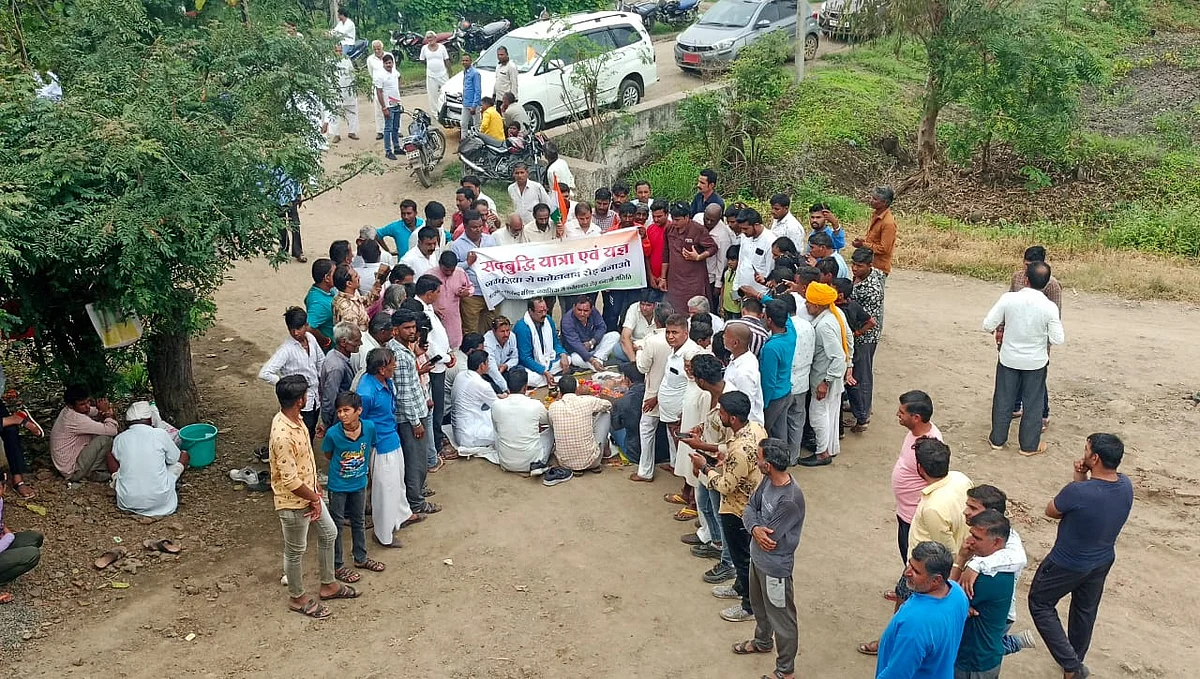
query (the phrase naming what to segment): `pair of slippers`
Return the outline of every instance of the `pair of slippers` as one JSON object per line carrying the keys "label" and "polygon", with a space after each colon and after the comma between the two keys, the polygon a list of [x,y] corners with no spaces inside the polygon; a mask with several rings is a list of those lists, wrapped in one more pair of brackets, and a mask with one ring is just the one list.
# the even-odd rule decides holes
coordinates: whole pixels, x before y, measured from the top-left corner
{"label": "pair of slippers", "polygon": [[232,481],[245,484],[248,490],[262,492],[270,489],[270,473],[267,471],[258,471],[251,467],[239,469],[231,469],[228,474]]}
{"label": "pair of slippers", "polygon": [[[117,547],[106,552],[95,560],[94,567],[99,570],[103,570],[125,559],[128,555],[128,550],[123,547]],[[159,552],[169,554],[181,554],[182,548],[170,539],[164,539],[158,540],[148,539],[143,542],[143,547],[148,551]]]}

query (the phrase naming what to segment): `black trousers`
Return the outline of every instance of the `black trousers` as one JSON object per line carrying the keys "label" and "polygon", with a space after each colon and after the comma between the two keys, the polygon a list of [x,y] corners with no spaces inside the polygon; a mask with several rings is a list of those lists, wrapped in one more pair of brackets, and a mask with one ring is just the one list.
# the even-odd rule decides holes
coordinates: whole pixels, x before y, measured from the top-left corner
{"label": "black trousers", "polygon": [[858,422],[863,423],[869,421],[873,405],[873,363],[876,347],[876,343],[856,343],[854,348],[853,357],[854,362],[853,375],[857,383],[855,386],[847,386],[845,391],[848,396],[852,412]]}
{"label": "black trousers", "polygon": [[[20,425],[13,425],[0,429],[0,441],[2,441],[11,475],[24,475],[27,470],[23,447],[20,437]],[[0,400],[0,418],[7,417],[11,414],[6,405]]]}
{"label": "black trousers", "polygon": [[302,419],[309,433],[310,445],[315,442],[315,436],[320,414],[319,407],[312,410],[301,410]]}
{"label": "black trousers", "polygon": [[750,543],[751,537],[745,528],[741,516],[722,513],[718,515],[722,525],[723,546],[727,547],[736,572],[733,588],[741,597],[741,604],[743,609],[748,612],[753,612],[749,592]]}
{"label": "black trousers", "polygon": [[911,524],[907,522],[897,515],[897,541],[900,554],[902,559],[902,563],[907,567],[908,559],[908,547]]}
{"label": "black trousers", "polygon": [[[1075,672],[1080,669],[1090,645],[1093,630],[1107,575],[1112,565],[1112,561],[1087,572],[1079,572],[1064,568],[1047,559],[1040,564],[1031,583],[1028,601],[1031,618],[1049,652],[1064,672]],[[1071,596],[1067,628],[1065,632],[1056,609],[1057,603],[1067,595]]]}
{"label": "black trousers", "polygon": [[445,417],[445,407],[446,393],[444,372],[436,373],[429,373],[432,399],[434,403],[433,412],[433,440],[436,447],[440,451],[447,439],[443,426]]}
{"label": "black trousers", "polygon": [[292,203],[287,206],[281,208],[280,215],[287,223],[286,227],[280,230],[280,251],[289,253],[289,229],[290,231],[290,253],[292,257],[298,258],[303,255],[303,249],[300,228],[300,220],[296,203]]}
{"label": "black trousers", "polygon": [[[1007,442],[1009,429],[1012,419],[1012,406],[1019,397],[1025,404],[1036,404],[1045,402],[1047,367],[1034,370],[1019,370],[1007,367],[997,362],[992,409],[992,426],[989,440],[993,445],[1002,446]],[[1024,408],[1020,422],[1018,440],[1022,451],[1032,452],[1037,450],[1040,444],[1042,419],[1035,408]]]}

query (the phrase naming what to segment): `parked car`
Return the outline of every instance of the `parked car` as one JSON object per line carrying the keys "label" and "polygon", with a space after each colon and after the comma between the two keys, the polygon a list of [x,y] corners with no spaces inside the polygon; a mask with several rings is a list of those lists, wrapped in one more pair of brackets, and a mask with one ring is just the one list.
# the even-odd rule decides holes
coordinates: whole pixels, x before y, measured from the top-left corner
{"label": "parked car", "polygon": [[[480,72],[482,93],[488,97],[493,91],[498,48],[505,47],[518,70],[518,101],[528,113],[534,132],[585,109],[582,90],[572,81],[571,73],[581,59],[604,59],[599,85],[599,104],[606,105],[617,103],[627,107],[639,103],[648,87],[657,81],[657,69],[652,42],[638,15],[625,12],[606,11],[578,14],[534,23],[511,31],[482,53],[475,65]],[[438,103],[438,121],[446,128],[459,127],[462,108],[462,73],[452,77],[442,88]],[[576,36],[590,42],[595,49],[580,51]]]}
{"label": "parked car", "polygon": [[[676,38],[674,53],[676,64],[684,70],[720,70],[728,68],[743,48],[767,34],[777,31],[785,31],[794,41],[797,34],[798,0],[720,0],[701,16],[699,20]],[[805,19],[804,53],[806,61],[815,58],[819,42],[820,31],[815,13]]]}
{"label": "parked car", "polygon": [[887,8],[885,0],[826,0],[819,14],[818,22],[823,34],[827,36],[842,39],[868,39],[884,33],[884,16]]}

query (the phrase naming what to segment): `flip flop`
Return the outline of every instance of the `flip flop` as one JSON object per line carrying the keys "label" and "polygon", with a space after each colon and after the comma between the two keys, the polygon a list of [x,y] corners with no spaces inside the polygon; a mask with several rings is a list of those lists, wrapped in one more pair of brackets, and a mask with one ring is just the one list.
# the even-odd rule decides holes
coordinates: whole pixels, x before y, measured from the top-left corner
{"label": "flip flop", "polygon": [[[30,500],[36,498],[36,491],[25,482],[21,481],[13,485],[14,489],[23,500]],[[28,492],[23,492],[23,489]]]}
{"label": "flip flop", "polygon": [[13,599],[13,595],[9,592],[5,591],[6,592],[0,592],[0,605],[6,604],[10,603]]}
{"label": "flip flop", "polygon": [[238,469],[231,469],[228,473],[229,478],[235,482],[247,484],[257,484],[259,480],[257,471],[249,467]]}
{"label": "flip flop", "polygon": [[688,504],[687,500],[679,493],[669,493],[664,495],[663,500],[668,503],[687,506]]}
{"label": "flip flop", "polygon": [[758,645],[757,641],[751,640],[741,642],[737,643],[732,646],[732,653],[739,655],[744,655],[773,652],[774,648],[773,644],[764,648]]}
{"label": "flip flop", "polygon": [[640,477],[636,472],[629,475],[629,480],[636,482],[650,483],[653,482],[653,478],[648,479]]}
{"label": "flip flop", "polygon": [[127,554],[127,550],[123,547],[118,547],[106,552],[94,561],[94,567],[100,571],[124,559]]}
{"label": "flip flop", "polygon": [[15,414],[22,416],[21,426],[25,426],[29,431],[39,438],[43,438],[45,435],[45,431],[41,426],[32,416],[27,410],[22,410]]}
{"label": "flip flop", "polygon": [[1019,455],[1026,457],[1031,457],[1043,454],[1047,451],[1047,444],[1043,441],[1039,443],[1037,450],[1033,451],[1025,451],[1023,450],[1019,451]]}
{"label": "flip flop", "polygon": [[336,592],[332,595],[319,595],[322,601],[338,599],[354,599],[361,596],[361,592],[347,585],[341,584]]}
{"label": "flip flop", "polygon": [[143,546],[146,550],[159,552],[169,554],[179,554],[183,549],[169,539],[156,540],[148,539],[143,542]]}
{"label": "flip flop", "polygon": [[306,616],[315,619],[324,619],[330,617],[331,612],[326,606],[322,605],[317,601],[311,598],[304,604],[298,608],[289,605],[289,610]]}
{"label": "flip flop", "polygon": [[[857,647],[857,651],[861,654],[871,656],[878,656],[878,642],[869,642],[867,643],[859,644]],[[875,650],[870,648],[871,644],[875,644]]]}
{"label": "flip flop", "polygon": [[696,519],[698,516],[697,510],[686,507],[684,507],[677,512],[673,517],[676,521],[688,521]]}
{"label": "flip flop", "polygon": [[355,563],[354,567],[358,569],[367,570],[373,572],[383,572],[386,567],[383,563],[368,558],[364,563]]}
{"label": "flip flop", "polygon": [[407,519],[402,523],[401,528],[404,528],[410,525],[422,522],[426,519],[426,515],[419,513],[415,513]]}

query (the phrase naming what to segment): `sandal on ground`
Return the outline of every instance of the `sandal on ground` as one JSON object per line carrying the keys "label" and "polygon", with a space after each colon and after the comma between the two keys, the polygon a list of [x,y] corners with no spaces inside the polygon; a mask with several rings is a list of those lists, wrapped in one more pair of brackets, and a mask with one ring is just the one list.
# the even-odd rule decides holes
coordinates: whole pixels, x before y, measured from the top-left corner
{"label": "sandal on ground", "polygon": [[769,644],[764,647],[759,645],[755,640],[752,639],[737,643],[732,646],[732,653],[742,655],[773,652],[774,648],[773,644]]}
{"label": "sandal on ground", "polygon": [[418,511],[419,514],[424,515],[435,514],[442,511],[442,507],[432,502],[426,501]]}
{"label": "sandal on ground", "polygon": [[326,606],[322,605],[317,601],[310,598],[301,607],[296,607],[289,605],[289,610],[315,619],[323,619],[330,616],[331,612]]}
{"label": "sandal on ground", "polygon": [[410,525],[418,523],[425,520],[426,516],[420,513],[414,513],[402,523],[401,528],[407,527]]}
{"label": "sandal on ground", "polygon": [[630,481],[649,483],[653,482],[653,478],[643,478],[635,472],[630,474],[629,479]]}
{"label": "sandal on ground", "polygon": [[428,469],[428,473],[435,473],[439,471],[444,467],[445,463],[445,458],[439,456],[436,464]]}
{"label": "sandal on ground", "polygon": [[368,558],[367,560],[361,563],[355,563],[354,567],[358,569],[367,570],[373,572],[383,572],[386,567],[383,563]]}
{"label": "sandal on ground", "polygon": [[125,558],[127,554],[127,550],[122,547],[118,547],[106,552],[94,561],[94,567],[99,570],[103,570]]}
{"label": "sandal on ground", "polygon": [[349,599],[353,599],[358,598],[361,594],[359,591],[347,585],[341,584],[333,595],[320,595],[320,600]]}
{"label": "sandal on ground", "polygon": [[143,542],[143,546],[146,550],[159,552],[169,554],[178,554],[183,550],[170,539],[155,540],[149,539]]}
{"label": "sandal on ground", "polygon": [[878,641],[873,641],[867,643],[859,644],[856,650],[861,654],[871,656],[878,656]]}
{"label": "sandal on ground", "polygon": [[696,519],[698,516],[697,510],[686,507],[680,510],[672,517],[677,521],[687,521]]}
{"label": "sandal on ground", "polygon": [[668,473],[674,473],[674,468],[672,464],[668,463],[660,463],[656,465],[658,469]]}
{"label": "sandal on ground", "polygon": [[22,500],[30,500],[36,498],[36,493],[33,488],[29,486],[26,482],[22,481],[14,484],[13,487]]}
{"label": "sandal on ground", "polygon": [[357,583],[362,577],[356,572],[344,566],[335,570],[335,578],[340,581],[347,583]]}
{"label": "sandal on ground", "polygon": [[679,493],[668,493],[663,496],[664,502],[686,506],[689,504],[685,498]]}
{"label": "sandal on ground", "polygon": [[20,424],[37,437],[41,438],[45,436],[45,431],[27,410],[22,410],[15,414],[22,416]]}
{"label": "sandal on ground", "polygon": [[0,605],[7,604],[13,601],[13,595],[9,592],[5,591],[0,593]]}
{"label": "sandal on ground", "polygon": [[1034,451],[1025,451],[1023,450],[1019,451],[1019,454],[1026,457],[1031,457],[1035,456],[1040,455],[1046,452],[1047,448],[1047,444],[1043,441],[1039,443],[1038,448]]}
{"label": "sandal on ground", "polygon": [[436,491],[432,489],[428,488],[424,488],[422,492],[422,496],[427,498],[436,495]]}

